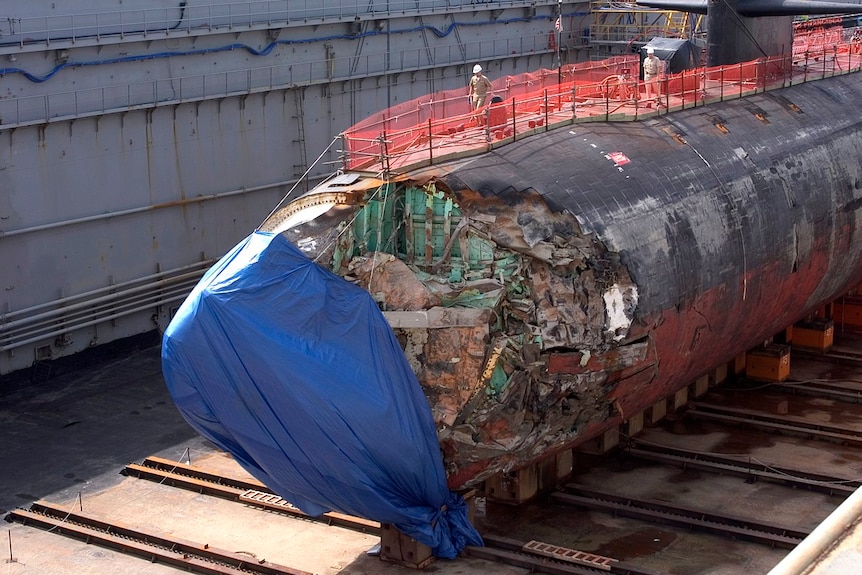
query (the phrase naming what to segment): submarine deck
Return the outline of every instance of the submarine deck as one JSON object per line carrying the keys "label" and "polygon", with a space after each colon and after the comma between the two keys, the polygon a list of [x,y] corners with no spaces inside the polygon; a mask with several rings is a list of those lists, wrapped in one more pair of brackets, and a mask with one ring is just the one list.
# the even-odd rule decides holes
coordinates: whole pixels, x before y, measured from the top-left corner
{"label": "submarine deck", "polygon": [[[435,94],[393,107],[359,123],[342,134],[345,154],[344,169],[382,173],[406,173],[417,168],[480,154],[520,139],[556,128],[587,122],[630,122],[659,117],[674,112],[855,72],[862,70],[862,43],[854,41],[826,46],[817,51],[794,52],[792,57],[765,58],[737,65],[687,70],[662,77],[658,98],[645,98],[645,84],[632,73],[638,66],[637,57],[625,57],[570,67],[558,75],[552,71],[506,78],[497,91],[506,97],[505,101],[488,104],[478,115],[467,111],[462,96],[454,91]],[[719,119],[715,128],[725,130]]]}

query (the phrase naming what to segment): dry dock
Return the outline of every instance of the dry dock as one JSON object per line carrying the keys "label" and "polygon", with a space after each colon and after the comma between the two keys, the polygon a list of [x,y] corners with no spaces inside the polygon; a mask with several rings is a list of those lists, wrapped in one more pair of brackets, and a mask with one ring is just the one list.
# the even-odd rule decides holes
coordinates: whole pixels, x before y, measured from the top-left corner
{"label": "dry dock", "polygon": [[[690,411],[669,416],[604,457],[576,454],[575,476],[550,497],[542,497],[520,508],[478,499],[476,524],[487,538],[532,539],[615,559],[649,573],[731,575],[768,572],[788,554],[788,548],[630,516],[564,500],[579,490],[611,492],[634,499],[757,519],[809,533],[830,516],[847,496],[847,490],[801,488],[768,478],[720,473],[648,458],[642,452],[664,448],[735,458],[747,466],[759,461],[774,469],[791,469],[842,478],[849,483],[862,477],[862,447],[855,445],[695,416],[696,412],[740,409],[741,402],[751,410],[862,430],[862,405],[789,391],[793,384],[842,380],[848,390],[862,382],[862,366],[807,357],[794,359],[788,385],[714,388],[690,403]],[[45,500],[70,513],[110,519],[112,523],[172,536],[244,557],[259,564],[284,566],[298,573],[415,573],[414,569],[385,562],[367,553],[380,541],[378,534],[297,518],[154,481],[119,474],[126,465],[157,456],[232,477],[251,479],[225,454],[217,451],[190,430],[173,406],[161,379],[158,348],[145,348],[36,386],[4,390],[0,403],[0,450],[3,460],[0,476],[0,511],[29,507],[34,500]],[[169,574],[177,569],[14,521],[3,526],[0,574],[16,575],[76,573],[98,575],[112,573]],[[857,523],[838,531],[845,538],[810,573],[850,574],[857,565],[861,538]],[[465,556],[454,561],[434,561],[426,570],[441,574],[528,573],[529,569]]]}

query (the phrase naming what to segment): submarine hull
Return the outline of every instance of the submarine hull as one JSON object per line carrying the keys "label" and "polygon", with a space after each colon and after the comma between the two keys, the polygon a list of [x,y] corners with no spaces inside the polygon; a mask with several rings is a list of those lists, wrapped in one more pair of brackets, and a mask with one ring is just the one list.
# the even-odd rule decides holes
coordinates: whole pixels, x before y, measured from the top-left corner
{"label": "submarine hull", "polygon": [[[862,85],[856,73],[632,122],[589,122],[547,132],[475,155],[386,177],[353,174],[354,209],[296,226],[285,232],[314,259],[373,293],[399,338],[433,411],[451,488],[470,486],[496,473],[510,471],[589,440],[655,404],[862,283],[862,242],[858,237],[862,199]],[[325,185],[294,203],[315,202],[336,188]]]}
{"label": "submarine hull", "polygon": [[[608,417],[587,423],[575,439],[558,447],[574,447],[646,409],[712,369],[763,342],[787,326],[862,283],[862,242],[858,235],[862,197],[862,82],[854,74],[676,113],[640,123],[584,124],[518,142],[478,157],[424,170],[419,178],[436,173],[457,196],[462,190],[479,190],[487,198],[531,190],[540,194],[553,212],[573,214],[585,235],[593,236],[607,253],[616,253],[639,294],[631,325],[615,351],[618,355],[629,343],[646,346],[635,364],[625,366],[607,388]],[[547,354],[548,373],[582,373],[591,366],[580,353],[567,360],[565,352]],[[450,475],[450,484],[460,485],[484,471],[485,462],[476,462]],[[514,467],[527,463],[527,458],[509,462]],[[457,449],[451,450],[449,459],[458,460]]]}

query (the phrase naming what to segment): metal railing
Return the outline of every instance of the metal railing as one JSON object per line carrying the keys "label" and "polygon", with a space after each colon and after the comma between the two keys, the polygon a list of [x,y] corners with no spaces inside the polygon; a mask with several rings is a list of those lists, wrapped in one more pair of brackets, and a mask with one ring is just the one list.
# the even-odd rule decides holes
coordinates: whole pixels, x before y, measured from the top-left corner
{"label": "metal railing", "polygon": [[351,21],[357,18],[366,19],[370,18],[483,9],[526,7],[537,4],[556,5],[556,1],[498,0],[491,2],[471,0],[373,0],[364,3],[354,0],[261,0],[203,5],[181,1],[171,7],[107,11],[77,14],[15,17],[7,14],[0,17],[0,45],[27,45],[35,43],[49,44],[66,40],[74,42],[86,38],[102,38],[108,36],[144,36],[155,34],[187,33],[223,29],[263,27],[294,22],[325,21]]}
{"label": "metal railing", "polygon": [[[499,103],[491,103],[478,113],[469,111],[469,104],[462,95],[434,94],[383,112],[343,132],[343,168],[377,171],[401,170],[438,163],[448,159],[478,154],[529,135],[577,122],[604,121],[630,121],[757,93],[862,70],[862,41],[854,41],[783,56],[764,58],[727,66],[703,67],[664,76],[660,82],[660,108],[642,97],[646,86],[634,76],[619,72],[627,63],[615,62],[616,71],[597,82],[585,80],[583,70],[564,71],[559,83],[507,98]],[[556,78],[557,74],[546,74],[546,78]]]}
{"label": "metal railing", "polygon": [[141,312],[154,312],[158,307],[177,303],[183,300],[215,260],[205,260],[184,267],[166,271],[118,284],[0,315],[0,352],[13,350],[20,347],[54,338],[62,340],[65,335],[81,329]]}
{"label": "metal railing", "polygon": [[[144,312],[156,313],[160,307],[171,306],[183,300],[215,260],[203,259],[192,264],[50,301],[15,310],[0,312],[0,351],[11,351],[24,346],[51,338],[63,341],[66,336],[74,331],[123,317]],[[0,231],[0,240],[72,226],[113,219],[149,212],[214,201],[297,184],[297,180],[286,180],[256,186],[243,188],[161,204],[144,206],[16,229]]]}
{"label": "metal railing", "polygon": [[525,37],[496,39],[488,41],[398,51],[389,55],[389,62],[380,54],[297,61],[276,65],[110,86],[27,96],[0,100],[0,127],[7,128],[86,116],[243,94],[385,75],[434,68],[442,62],[452,65],[464,62],[464,53],[469,61],[484,61],[504,55],[550,53],[546,34]]}

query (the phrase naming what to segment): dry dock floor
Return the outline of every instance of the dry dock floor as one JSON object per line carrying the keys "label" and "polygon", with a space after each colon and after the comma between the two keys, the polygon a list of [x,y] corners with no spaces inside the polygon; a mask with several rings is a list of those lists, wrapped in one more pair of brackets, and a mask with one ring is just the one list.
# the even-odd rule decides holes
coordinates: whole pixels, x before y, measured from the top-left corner
{"label": "dry dock floor", "polygon": [[[287,566],[321,574],[407,574],[416,570],[380,561],[366,552],[380,541],[377,536],[265,512],[247,506],[120,474],[124,466],[154,455],[177,461],[190,457],[192,465],[233,476],[248,476],[233,460],[197,435],[179,415],[166,391],[161,374],[158,348],[147,348],[35,386],[0,389],[0,514],[41,499],[131,526],[142,527]],[[541,501],[518,509],[479,500],[476,523],[482,532],[526,540],[535,539],[613,557],[659,572],[676,575],[734,575],[767,573],[788,551]],[[748,482],[736,477],[707,474],[654,463],[632,463],[619,453],[600,458],[579,458],[573,482],[682,505],[730,511],[812,529],[840,503],[843,498],[766,482]],[[712,452],[737,453],[785,467],[801,467],[850,479],[862,477],[862,449],[830,444],[826,446],[813,440],[688,421],[683,416],[646,429],[641,440]],[[0,538],[0,575],[34,575],[173,574],[178,570],[17,523],[4,523]],[[442,575],[492,573],[519,575],[527,570],[461,557],[453,561],[436,561],[424,571]],[[862,368],[836,367],[824,362],[793,361],[791,377],[862,379]],[[803,412],[813,419],[835,418],[823,399],[804,398]],[[843,423],[862,423],[862,405],[848,405]],[[835,568],[816,575],[852,573]],[[859,566],[859,550],[856,546],[852,565]],[[850,561],[846,555],[835,561]]]}

